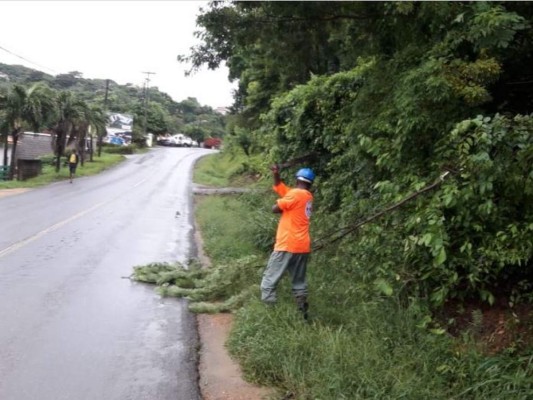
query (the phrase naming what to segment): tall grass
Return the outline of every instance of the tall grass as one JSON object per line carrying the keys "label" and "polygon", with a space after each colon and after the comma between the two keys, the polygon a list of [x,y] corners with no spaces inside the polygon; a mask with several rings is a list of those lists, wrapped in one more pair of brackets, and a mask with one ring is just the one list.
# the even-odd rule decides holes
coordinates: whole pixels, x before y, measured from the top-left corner
{"label": "tall grass", "polygon": [[310,323],[305,323],[295,309],[288,282],[282,281],[278,305],[268,309],[256,298],[236,313],[236,322],[228,344],[230,351],[239,360],[248,380],[277,387],[292,399],[421,399],[480,399],[533,399],[533,356],[514,357],[504,354],[490,357],[482,355],[466,341],[443,334],[432,333],[419,324],[428,311],[424,302],[413,298],[406,304],[393,297],[372,296],[356,276],[348,277],[339,270],[343,265],[329,263],[320,256],[315,256],[309,267],[310,299]]}
{"label": "tall grass", "polygon": [[196,198],[196,219],[201,228],[202,236],[204,242],[207,255],[212,259],[214,263],[223,263],[229,260],[235,259],[253,254],[257,254],[257,249],[255,243],[249,239],[254,235],[255,227],[252,220],[247,217],[255,211],[248,208],[238,196],[210,196]]}
{"label": "tall grass", "polygon": [[241,187],[246,186],[255,188],[264,187],[268,185],[263,178],[268,169],[264,162],[264,157],[254,156],[245,156],[243,152],[233,148],[232,151],[226,151],[212,155],[207,156],[199,160],[196,164],[193,176],[194,182],[203,185],[218,187]]}
{"label": "tall grass", "polygon": [[230,186],[231,178],[239,168],[239,163],[232,157],[222,153],[218,153],[216,154],[207,156],[200,159],[196,164],[193,174],[193,179],[195,183],[209,186],[220,187]]}

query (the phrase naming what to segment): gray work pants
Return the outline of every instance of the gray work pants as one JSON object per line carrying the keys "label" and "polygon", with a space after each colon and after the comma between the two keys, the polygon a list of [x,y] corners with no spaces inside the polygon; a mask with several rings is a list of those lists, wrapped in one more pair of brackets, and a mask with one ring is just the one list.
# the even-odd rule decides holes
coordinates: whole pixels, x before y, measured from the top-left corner
{"label": "gray work pants", "polygon": [[278,283],[287,270],[291,278],[293,295],[297,298],[307,298],[307,293],[306,270],[309,253],[293,253],[282,251],[274,251],[271,255],[263,275],[261,286],[262,301],[273,304],[276,300],[276,288]]}

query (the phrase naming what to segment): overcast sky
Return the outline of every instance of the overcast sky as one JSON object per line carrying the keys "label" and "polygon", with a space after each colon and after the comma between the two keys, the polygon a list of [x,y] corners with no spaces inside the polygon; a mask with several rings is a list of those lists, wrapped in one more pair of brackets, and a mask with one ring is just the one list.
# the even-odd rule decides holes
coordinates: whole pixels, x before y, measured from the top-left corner
{"label": "overcast sky", "polygon": [[176,61],[177,54],[189,54],[189,48],[199,41],[192,35],[196,29],[195,19],[200,7],[207,8],[207,1],[8,1],[1,0],[0,5],[0,47],[25,58],[31,63],[0,49],[0,63],[19,64],[54,75],[80,70],[85,78],[111,79],[120,84],[130,83],[142,87],[146,76],[143,72],[152,72],[150,86],[156,86],[177,101],[195,96],[201,104],[213,107],[232,105],[232,90],[237,86],[228,81],[226,67],[215,71],[202,71],[191,77],[183,76],[187,66]]}

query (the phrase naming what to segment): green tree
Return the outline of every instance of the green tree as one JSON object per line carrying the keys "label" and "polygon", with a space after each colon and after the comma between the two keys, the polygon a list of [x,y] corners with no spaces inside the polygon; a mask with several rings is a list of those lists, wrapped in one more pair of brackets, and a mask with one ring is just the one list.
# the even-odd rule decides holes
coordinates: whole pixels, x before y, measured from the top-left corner
{"label": "green tree", "polygon": [[97,135],[96,136],[96,140],[98,151],[98,156],[101,156],[101,151],[103,139],[107,133],[106,126],[108,121],[108,117],[104,109],[98,105],[92,105],[89,106],[87,117],[88,121],[88,132],[90,135],[91,146],[90,147],[90,156],[91,162],[93,158],[94,144],[94,138],[93,134]]}
{"label": "green tree", "polygon": [[197,115],[200,113],[201,106],[198,102],[196,98],[188,98],[178,103],[177,107],[177,111],[182,118],[185,123],[189,123],[195,120]]}
{"label": "green tree", "polygon": [[486,88],[482,89],[477,81],[479,73],[485,73],[497,63],[502,71],[506,71],[505,80],[494,80],[490,83],[498,87],[490,93],[495,106],[525,110],[531,105],[529,74],[522,68],[507,65],[527,65],[531,60],[531,43],[530,30],[525,31],[532,14],[531,8],[515,2],[467,3],[445,2],[310,2],[216,2],[198,18],[199,36],[204,42],[191,49],[191,55],[178,57],[181,61],[189,62],[193,71],[206,64],[210,68],[216,68],[225,61],[230,69],[230,79],[240,79],[235,108],[244,115],[248,127],[259,126],[259,115],[269,109],[271,100],[277,95],[308,81],[312,76],[327,75],[355,68],[364,58],[375,57],[384,62],[394,59],[398,67],[406,71],[422,57],[431,56],[435,62],[433,73],[439,65],[441,74],[447,73],[448,84],[474,102],[487,96]]}
{"label": "green tree", "polygon": [[133,112],[134,119],[133,128],[133,140],[140,144],[145,143],[144,135],[146,128],[146,133],[161,134],[167,133],[169,129],[169,124],[171,120],[171,117],[167,110],[160,104],[155,102],[149,101],[149,102],[145,109],[144,105],[140,102],[134,107]]}
{"label": "green tree", "polygon": [[58,89],[67,89],[71,88],[78,83],[78,79],[81,77],[75,72],[73,73],[69,72],[71,73],[63,74],[58,74],[54,82]]}
{"label": "green tree", "polygon": [[78,105],[80,113],[74,125],[69,138],[67,142],[67,146],[73,146],[77,148],[80,154],[80,159],[82,167],[86,156],[87,138],[90,142],[90,156],[92,161],[93,149],[93,131],[98,139],[106,135],[106,130],[107,116],[105,113],[99,106],[90,106],[81,100]]}
{"label": "green tree", "polygon": [[[10,178],[12,180],[16,165],[15,157],[19,136],[27,126],[35,132],[47,121],[54,106],[54,94],[49,87],[41,84],[36,84],[27,89],[20,85],[14,85],[7,93],[3,100],[1,110],[4,126],[2,130],[12,138]],[[6,162],[6,154],[4,154],[4,165]],[[7,149],[7,141],[6,143],[5,152]]]}
{"label": "green tree", "polygon": [[67,140],[73,142],[73,133],[77,124],[82,121],[83,121],[86,108],[86,104],[80,100],[70,91],[61,91],[58,96],[56,106],[56,116],[52,130],[53,134],[54,153],[56,157],[56,171],[59,172],[61,165],[61,158],[64,154],[67,142]]}

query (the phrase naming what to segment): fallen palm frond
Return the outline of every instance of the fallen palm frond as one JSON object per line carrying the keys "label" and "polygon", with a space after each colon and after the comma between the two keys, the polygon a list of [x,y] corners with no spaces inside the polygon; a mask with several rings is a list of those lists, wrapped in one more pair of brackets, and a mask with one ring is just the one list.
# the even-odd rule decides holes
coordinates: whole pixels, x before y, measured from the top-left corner
{"label": "fallen palm frond", "polygon": [[252,296],[254,292],[259,290],[257,286],[261,270],[264,266],[257,256],[249,256],[237,260],[228,265],[219,265],[204,269],[197,265],[185,266],[181,264],[157,263],[134,267],[133,280],[157,285],[157,292],[163,296],[186,298],[190,301],[189,308],[192,312],[203,313],[230,312],[242,306],[248,298]]}

